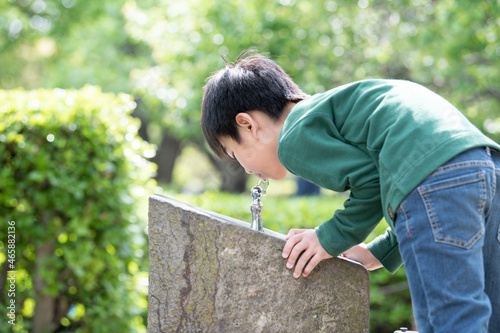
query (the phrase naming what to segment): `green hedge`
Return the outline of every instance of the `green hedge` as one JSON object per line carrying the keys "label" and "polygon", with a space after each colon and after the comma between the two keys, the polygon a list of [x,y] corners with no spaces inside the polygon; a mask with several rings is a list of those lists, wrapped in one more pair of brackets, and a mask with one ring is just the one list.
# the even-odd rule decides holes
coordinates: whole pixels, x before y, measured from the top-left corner
{"label": "green hedge", "polygon": [[[147,277],[147,240],[145,234],[145,214],[137,214],[138,202],[146,199],[155,183],[151,179],[155,166],[145,159],[154,155],[153,147],[136,136],[140,123],[129,115],[136,105],[129,95],[103,94],[98,87],[89,86],[79,90],[70,90],[0,91],[0,261],[2,265],[0,284],[5,291],[0,294],[0,308],[5,309],[15,300],[15,320],[8,316],[8,309],[1,313],[0,331],[5,332],[15,323],[14,332],[124,332],[145,331],[145,319],[147,311],[146,288],[140,286],[141,278]],[[9,221],[15,228],[8,229]],[[15,247],[15,256],[9,251]],[[15,285],[10,284],[15,275]]]}

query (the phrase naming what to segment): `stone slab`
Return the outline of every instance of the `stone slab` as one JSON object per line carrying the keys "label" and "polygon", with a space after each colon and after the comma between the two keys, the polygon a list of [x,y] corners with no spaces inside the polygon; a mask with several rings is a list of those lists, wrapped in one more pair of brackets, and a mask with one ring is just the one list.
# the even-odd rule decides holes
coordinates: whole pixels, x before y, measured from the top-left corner
{"label": "stone slab", "polygon": [[285,241],[283,235],[266,229],[263,233],[250,229],[251,224],[157,195],[149,198],[149,223],[148,228],[150,264],[149,288],[148,333],[169,332],[253,332],[369,332],[369,278],[366,269],[360,265],[341,258],[334,258],[324,261],[306,278],[295,279],[287,268],[281,254]]}

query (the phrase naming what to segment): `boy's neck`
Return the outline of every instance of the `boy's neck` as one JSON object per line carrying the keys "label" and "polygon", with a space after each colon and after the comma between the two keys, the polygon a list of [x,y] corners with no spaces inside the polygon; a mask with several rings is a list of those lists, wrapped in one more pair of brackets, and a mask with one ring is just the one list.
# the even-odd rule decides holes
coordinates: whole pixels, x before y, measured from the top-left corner
{"label": "boy's neck", "polygon": [[297,103],[293,102],[289,102],[286,104],[280,119],[279,121],[281,126],[283,125],[288,115],[292,109]]}

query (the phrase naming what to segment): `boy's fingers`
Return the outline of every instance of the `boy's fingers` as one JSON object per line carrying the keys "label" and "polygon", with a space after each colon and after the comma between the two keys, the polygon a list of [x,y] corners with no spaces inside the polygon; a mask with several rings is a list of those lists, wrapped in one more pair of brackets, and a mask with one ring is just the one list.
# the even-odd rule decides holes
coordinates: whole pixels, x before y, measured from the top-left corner
{"label": "boy's fingers", "polygon": [[318,254],[317,254],[313,256],[307,264],[303,271],[302,275],[303,277],[307,277],[312,271],[319,263],[322,259],[320,258]]}
{"label": "boy's fingers", "polygon": [[282,254],[283,258],[285,258],[285,259],[289,257],[291,251],[295,245],[297,241],[294,239],[288,239],[283,249]]}
{"label": "boy's fingers", "polygon": [[295,266],[295,269],[293,275],[294,278],[299,278],[303,271],[305,266],[314,254],[311,250],[307,250],[301,255]]}
{"label": "boy's fingers", "polygon": [[296,265],[296,262],[300,254],[305,250],[307,246],[302,242],[300,241],[299,237],[295,237],[290,240],[294,240],[298,239],[299,240],[295,243],[288,256],[288,260],[286,265],[288,269],[294,268],[292,267]]}
{"label": "boy's fingers", "polygon": [[298,234],[302,233],[308,229],[290,229],[288,233],[285,238],[285,240],[287,240],[291,237],[297,234]]}

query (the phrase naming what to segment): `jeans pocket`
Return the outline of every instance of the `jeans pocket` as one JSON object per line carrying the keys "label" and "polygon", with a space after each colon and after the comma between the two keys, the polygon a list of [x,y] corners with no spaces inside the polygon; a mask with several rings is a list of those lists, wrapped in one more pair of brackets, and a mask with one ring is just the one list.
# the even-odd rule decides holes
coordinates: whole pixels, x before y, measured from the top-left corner
{"label": "jeans pocket", "polygon": [[476,171],[476,172],[450,178],[433,181],[432,177],[418,187],[418,191],[424,203],[428,219],[433,231],[435,242],[448,244],[469,250],[483,235],[485,231],[484,224],[484,211],[487,199],[485,174],[484,171]]}

